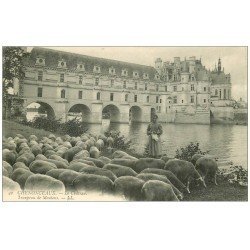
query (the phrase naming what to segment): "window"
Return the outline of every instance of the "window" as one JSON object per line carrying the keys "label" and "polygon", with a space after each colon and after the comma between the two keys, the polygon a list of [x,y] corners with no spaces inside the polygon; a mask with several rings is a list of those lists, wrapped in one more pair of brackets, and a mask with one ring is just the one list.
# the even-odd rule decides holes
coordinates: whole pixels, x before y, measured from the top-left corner
{"label": "window", "polygon": [[60,82],[64,82],[64,74],[60,74]]}
{"label": "window", "polygon": [[100,92],[98,92],[96,98],[98,100],[100,100]]}
{"label": "window", "polygon": [[114,99],[114,93],[110,93],[110,101],[113,101]]}
{"label": "window", "polygon": [[184,100],[182,100],[182,103],[184,103]]}
{"label": "window", "polygon": [[219,99],[221,99],[221,88],[219,91]]}
{"label": "window", "polygon": [[61,62],[61,63],[62,68],[65,64],[64,62]]}
{"label": "window", "polygon": [[173,103],[176,104],[177,104],[177,96],[173,97]]}
{"label": "window", "polygon": [[128,94],[126,94],[125,97],[125,102],[128,102]]}
{"label": "window", "polygon": [[162,103],[162,99],[160,99],[160,103]]}
{"label": "window", "polygon": [[157,95],[156,97],[156,103],[160,102],[159,101],[159,97]]}
{"label": "window", "polygon": [[135,84],[135,90],[137,90],[138,85],[136,81]]}
{"label": "window", "polygon": [[83,76],[81,75],[79,75],[79,84],[82,84],[83,82]]}
{"label": "window", "polygon": [[215,92],[215,96],[218,96],[218,90],[216,88]]}
{"label": "window", "polygon": [[206,103],[206,99],[204,99],[204,103]]}
{"label": "window", "polygon": [[176,92],[177,90],[177,86],[173,86],[173,91]]}
{"label": "window", "polygon": [[82,99],[82,91],[79,91],[78,94],[78,99]]}
{"label": "window", "polygon": [[159,110],[160,113],[161,111],[161,107],[160,105],[158,110]]}
{"label": "window", "polygon": [[191,79],[191,81],[194,81],[194,76],[192,76]]}
{"label": "window", "polygon": [[42,97],[43,90],[42,87],[38,87],[37,95],[38,97]]}
{"label": "window", "polygon": [[191,84],[191,91],[194,91],[194,84]]}
{"label": "window", "polygon": [[146,99],[149,104],[149,97],[148,95]]}
{"label": "window", "polygon": [[113,87],[114,83],[114,79],[111,79],[111,87]]}
{"label": "window", "polygon": [[206,92],[206,87],[204,87],[204,92]]}
{"label": "window", "polygon": [[148,86],[146,82],[145,84],[145,90],[149,89],[148,88]]}
{"label": "window", "polygon": [[61,90],[61,98],[65,98],[66,94],[65,96],[65,90],[63,90],[65,89]]}
{"label": "window", "polygon": [[123,84],[123,88],[126,89],[126,81],[124,81]]}
{"label": "window", "polygon": [[156,85],[156,91],[159,91],[159,85]]}
{"label": "window", "polygon": [[165,92],[169,91],[167,90],[167,86],[165,86]]}
{"label": "window", "polygon": [[38,71],[38,81],[43,81],[43,71]]}
{"label": "window", "polygon": [[135,95],[134,98],[134,102],[137,102],[137,95]]}
{"label": "window", "polygon": [[191,101],[189,102],[194,103],[194,96],[191,96]]}
{"label": "window", "polygon": [[224,89],[224,99],[226,99],[226,89]]}
{"label": "window", "polygon": [[99,84],[99,78],[97,78],[99,77],[95,78],[95,86],[98,86]]}

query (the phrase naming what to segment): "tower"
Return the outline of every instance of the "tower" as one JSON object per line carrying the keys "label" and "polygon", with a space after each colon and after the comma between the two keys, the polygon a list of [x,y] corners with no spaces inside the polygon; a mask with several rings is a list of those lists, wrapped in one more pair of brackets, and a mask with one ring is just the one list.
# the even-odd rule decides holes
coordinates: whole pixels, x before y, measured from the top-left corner
{"label": "tower", "polygon": [[218,73],[222,72],[221,71],[221,59],[219,57],[218,64]]}
{"label": "tower", "polygon": [[161,74],[162,64],[162,59],[161,58],[157,58],[155,62],[155,69],[157,70],[158,74]]}

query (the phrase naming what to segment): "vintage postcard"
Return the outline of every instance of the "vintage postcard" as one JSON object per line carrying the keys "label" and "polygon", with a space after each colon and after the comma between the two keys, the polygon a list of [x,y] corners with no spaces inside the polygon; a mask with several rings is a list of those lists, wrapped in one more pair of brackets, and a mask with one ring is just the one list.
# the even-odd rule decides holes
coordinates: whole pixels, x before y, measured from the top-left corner
{"label": "vintage postcard", "polygon": [[3,84],[2,105],[3,109],[2,172],[3,201],[177,201],[248,201],[247,122],[248,118],[247,99],[247,47],[35,47],[12,47],[4,46],[2,50],[3,71],[2,80]]}

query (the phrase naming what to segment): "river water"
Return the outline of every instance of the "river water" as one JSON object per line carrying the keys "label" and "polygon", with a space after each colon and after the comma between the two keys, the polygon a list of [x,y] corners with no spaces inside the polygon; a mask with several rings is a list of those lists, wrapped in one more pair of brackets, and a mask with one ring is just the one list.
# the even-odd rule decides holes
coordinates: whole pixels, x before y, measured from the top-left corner
{"label": "river water", "polygon": [[[229,167],[231,162],[235,165],[240,165],[247,168],[247,126],[235,125],[221,125],[217,124],[211,125],[187,124],[180,124],[162,123],[163,133],[161,137],[163,152],[173,158],[177,149],[185,146],[192,142],[199,142],[201,150],[205,151],[209,150],[209,154],[218,157],[218,163],[220,167]],[[96,133],[102,133],[107,130],[112,129],[120,131],[122,135],[131,140],[131,148],[138,153],[143,153],[148,139],[146,134],[147,124],[143,123],[121,124],[110,124],[108,120],[103,119],[103,124],[88,124],[89,132]],[[29,113],[28,119],[32,119],[36,113]]]}

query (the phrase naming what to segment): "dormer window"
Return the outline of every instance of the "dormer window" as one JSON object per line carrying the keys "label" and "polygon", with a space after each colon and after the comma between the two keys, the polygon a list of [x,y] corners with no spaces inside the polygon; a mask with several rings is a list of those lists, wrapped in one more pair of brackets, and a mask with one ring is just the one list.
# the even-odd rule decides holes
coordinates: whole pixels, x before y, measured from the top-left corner
{"label": "dormer window", "polygon": [[133,74],[134,77],[138,78],[139,77],[139,73],[136,71],[134,71]]}
{"label": "dormer window", "polygon": [[158,80],[160,79],[160,76],[159,75],[155,75],[155,79]]}
{"label": "dormer window", "polygon": [[122,76],[127,76],[128,75],[128,71],[125,69],[123,69],[122,72]]}
{"label": "dormer window", "polygon": [[100,66],[94,66],[94,70],[92,70],[96,73],[100,73],[101,71],[101,70]]}
{"label": "dormer window", "polygon": [[39,58],[36,58],[36,64],[34,65],[39,66],[45,66],[45,59],[41,57],[37,57]]}
{"label": "dormer window", "polygon": [[64,60],[60,60],[58,63],[58,68],[66,68],[66,62]]}
{"label": "dormer window", "polygon": [[85,69],[84,64],[80,63],[78,63],[77,66],[77,70],[82,71],[86,70]]}
{"label": "dormer window", "polygon": [[115,74],[115,70],[112,66],[110,69],[109,67],[109,74],[114,75]]}
{"label": "dormer window", "polygon": [[144,79],[148,79],[149,77],[150,76],[146,73],[144,73],[143,76]]}

